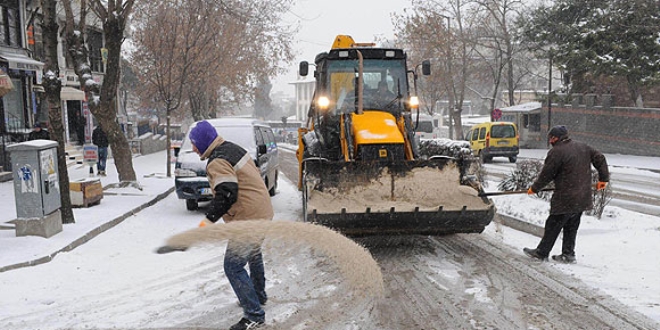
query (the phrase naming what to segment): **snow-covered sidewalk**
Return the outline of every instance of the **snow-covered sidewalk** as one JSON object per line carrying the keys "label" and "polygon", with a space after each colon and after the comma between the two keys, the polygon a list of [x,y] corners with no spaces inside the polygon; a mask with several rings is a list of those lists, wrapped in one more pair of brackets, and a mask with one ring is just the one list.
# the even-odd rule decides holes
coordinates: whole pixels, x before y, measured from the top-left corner
{"label": "snow-covered sidewalk", "polygon": [[[166,155],[164,151],[152,154],[133,158],[133,165],[142,190],[131,187],[105,190],[103,198],[99,204],[85,208],[74,208],[75,224],[64,224],[62,231],[48,238],[33,236],[16,237],[16,231],[10,226],[3,226],[0,232],[0,272],[12,269],[50,261],[57,253],[72,249],[115,225],[143,208],[156,202],[166,196],[174,187],[174,177],[166,178]],[[13,181],[0,183],[0,207],[3,211],[0,215],[0,223],[4,224],[17,218]],[[118,176],[112,158],[108,162],[106,177],[94,177],[100,180],[104,187],[109,184],[118,182]],[[69,168],[70,181],[74,181],[89,177],[89,166],[83,165],[76,165]]]}

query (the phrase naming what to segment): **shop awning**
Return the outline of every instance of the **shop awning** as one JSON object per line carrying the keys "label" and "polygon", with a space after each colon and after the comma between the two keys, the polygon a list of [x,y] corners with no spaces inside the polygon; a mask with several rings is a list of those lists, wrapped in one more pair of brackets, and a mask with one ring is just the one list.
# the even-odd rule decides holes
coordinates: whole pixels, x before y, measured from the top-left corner
{"label": "shop awning", "polygon": [[85,93],[82,91],[78,89],[71,87],[63,86],[61,90],[61,100],[77,100],[84,101],[85,99]]}
{"label": "shop awning", "polygon": [[9,55],[4,53],[0,53],[0,59],[4,60],[4,61],[8,62],[8,67],[11,69],[31,71],[42,71],[43,69],[44,63],[33,59],[23,55],[17,54],[13,54]]}

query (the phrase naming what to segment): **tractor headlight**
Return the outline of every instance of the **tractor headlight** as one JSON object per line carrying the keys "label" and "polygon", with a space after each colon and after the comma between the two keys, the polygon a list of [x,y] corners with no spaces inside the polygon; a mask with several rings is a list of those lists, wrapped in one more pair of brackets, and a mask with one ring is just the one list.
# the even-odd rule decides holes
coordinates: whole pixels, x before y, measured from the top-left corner
{"label": "tractor headlight", "polygon": [[328,109],[330,102],[327,96],[322,96],[317,99],[317,105],[320,109],[324,111]]}
{"label": "tractor headlight", "polygon": [[409,102],[409,104],[410,108],[415,109],[417,109],[419,106],[419,98],[416,96],[411,96]]}

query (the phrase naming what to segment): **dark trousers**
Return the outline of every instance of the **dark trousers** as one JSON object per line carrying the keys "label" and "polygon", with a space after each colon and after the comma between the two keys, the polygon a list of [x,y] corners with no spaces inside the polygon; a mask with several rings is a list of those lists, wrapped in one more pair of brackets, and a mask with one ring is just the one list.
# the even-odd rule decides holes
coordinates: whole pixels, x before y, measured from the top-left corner
{"label": "dark trousers", "polygon": [[537,248],[537,252],[543,257],[547,257],[550,253],[561,231],[563,231],[562,254],[571,256],[575,256],[575,245],[577,233],[580,223],[582,212],[578,213],[560,214],[552,214],[546,219],[544,235]]}
{"label": "dark trousers", "polygon": [[105,172],[108,152],[108,148],[106,147],[98,147],[98,154],[97,171],[101,171]]}

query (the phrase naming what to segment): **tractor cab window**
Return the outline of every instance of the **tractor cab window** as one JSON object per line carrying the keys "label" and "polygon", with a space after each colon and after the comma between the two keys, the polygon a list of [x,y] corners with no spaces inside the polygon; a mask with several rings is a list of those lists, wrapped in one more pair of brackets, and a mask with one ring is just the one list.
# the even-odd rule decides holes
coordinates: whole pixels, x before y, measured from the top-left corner
{"label": "tractor cab window", "polygon": [[[365,59],[363,70],[363,109],[368,110],[383,110],[390,111],[399,110],[400,103],[397,98],[400,90],[402,94],[407,94],[407,80],[404,60],[373,60]],[[358,61],[351,60],[329,62],[326,84],[330,101],[330,108],[338,112],[346,113],[355,111],[357,104],[356,100],[357,96],[356,88],[358,73]],[[401,95],[404,99],[408,95]]]}

